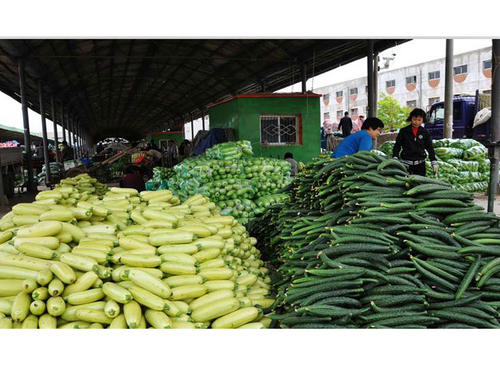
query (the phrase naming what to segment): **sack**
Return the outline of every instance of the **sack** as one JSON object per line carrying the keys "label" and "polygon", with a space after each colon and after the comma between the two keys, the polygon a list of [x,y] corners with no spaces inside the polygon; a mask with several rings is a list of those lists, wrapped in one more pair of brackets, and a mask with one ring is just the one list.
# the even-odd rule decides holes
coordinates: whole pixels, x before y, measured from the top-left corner
{"label": "sack", "polygon": [[473,128],[479,125],[483,124],[488,121],[491,117],[491,108],[489,107],[487,107],[483,109],[476,113],[475,118],[474,116]]}

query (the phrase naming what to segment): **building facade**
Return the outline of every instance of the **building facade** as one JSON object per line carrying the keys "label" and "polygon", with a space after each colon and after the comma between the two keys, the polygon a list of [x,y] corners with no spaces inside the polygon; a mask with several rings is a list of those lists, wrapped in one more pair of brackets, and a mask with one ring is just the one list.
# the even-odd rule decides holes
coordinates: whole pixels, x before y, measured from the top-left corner
{"label": "building facade", "polygon": [[283,159],[285,152],[291,152],[295,160],[306,162],[319,155],[321,147],[320,140],[320,130],[318,126],[320,119],[320,95],[310,93],[304,94],[299,93],[291,94],[263,94],[237,95],[228,100],[215,104],[209,108],[210,123],[212,128],[230,128],[234,129],[236,139],[251,141],[254,155]]}
{"label": "building facade", "polygon": [[[378,99],[382,94],[389,95],[398,100],[399,104],[411,107],[417,107],[427,110],[429,106],[435,102],[444,100],[445,82],[445,57],[423,63],[388,71],[379,71],[378,78]],[[314,92],[323,95],[321,102],[321,124],[326,120],[337,123],[347,110],[355,121],[360,114],[366,117],[368,104],[367,89],[367,77],[363,77],[315,89]],[[488,47],[454,56],[453,87],[453,94],[475,94],[477,89],[482,93],[491,93],[492,63],[492,47]]]}

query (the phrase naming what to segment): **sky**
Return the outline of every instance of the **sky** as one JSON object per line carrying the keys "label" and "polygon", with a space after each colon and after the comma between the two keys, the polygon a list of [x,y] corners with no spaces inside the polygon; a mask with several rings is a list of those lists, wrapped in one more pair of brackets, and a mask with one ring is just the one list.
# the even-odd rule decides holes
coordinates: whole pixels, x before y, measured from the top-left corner
{"label": "sky", "polygon": [[[395,69],[445,57],[445,39],[416,39],[387,50],[379,54],[381,62],[383,62],[383,57],[390,57],[395,54],[394,59],[390,63],[389,71]],[[366,58],[364,58],[312,78],[307,81],[307,89],[311,90],[352,79],[366,76]],[[0,92],[0,124],[8,126],[22,129],[23,127],[21,107],[20,103]],[[491,46],[491,39],[454,39],[454,54],[458,54],[486,47]],[[30,130],[41,133],[41,120],[40,115],[28,109],[29,114]],[[280,92],[296,92],[301,91],[301,84],[299,83],[278,91]],[[47,126],[49,137],[53,132],[53,125],[51,121],[47,119]],[[191,139],[191,131],[190,124],[186,124],[185,129],[187,139]],[[195,134],[201,127],[201,119],[197,119],[194,124]],[[62,131],[60,126],[58,126],[58,134],[61,138]]]}
{"label": "sky", "polygon": [[[446,51],[446,39],[415,39],[395,47],[386,50],[379,54],[381,67],[383,64],[383,57],[394,57],[391,55],[396,54],[390,64],[388,70],[392,70],[425,62],[445,57]],[[351,63],[309,79],[306,84],[308,90],[327,86],[349,80],[367,76],[367,60],[364,58]],[[487,47],[491,47],[492,43],[492,39],[454,39],[454,55]],[[301,92],[301,83],[296,84],[280,90],[278,92]]]}

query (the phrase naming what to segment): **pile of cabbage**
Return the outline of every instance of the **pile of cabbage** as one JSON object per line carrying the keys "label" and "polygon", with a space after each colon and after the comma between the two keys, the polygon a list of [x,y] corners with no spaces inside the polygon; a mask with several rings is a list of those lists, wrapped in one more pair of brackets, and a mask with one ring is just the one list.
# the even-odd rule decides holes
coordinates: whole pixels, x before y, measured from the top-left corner
{"label": "pile of cabbage", "polygon": [[[452,185],[454,189],[472,192],[485,192],[488,186],[490,165],[487,148],[477,141],[472,139],[452,139],[447,138],[433,141],[439,171],[437,177],[441,180],[448,182]],[[387,141],[378,149],[391,157],[395,141]],[[435,177],[430,161],[426,159],[426,164],[427,176],[431,177]]]}
{"label": "pile of cabbage", "polygon": [[[224,143],[216,145],[206,151],[205,155],[185,159],[173,168],[174,174],[168,181],[168,188],[183,199],[198,193],[207,197],[217,205],[223,215],[229,215],[235,217],[240,223],[245,224],[252,218],[261,213],[271,199],[290,183],[290,164],[284,160],[262,157],[254,157],[250,143],[246,141]],[[284,199],[281,195],[279,201]]]}

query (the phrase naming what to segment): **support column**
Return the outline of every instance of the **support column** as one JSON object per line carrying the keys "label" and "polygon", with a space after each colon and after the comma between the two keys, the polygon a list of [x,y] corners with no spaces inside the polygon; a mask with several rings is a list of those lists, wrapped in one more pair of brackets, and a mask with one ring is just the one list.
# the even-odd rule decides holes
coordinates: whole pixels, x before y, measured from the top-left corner
{"label": "support column", "polygon": [[374,40],[370,39],[368,42],[367,65],[367,74],[368,96],[368,112],[367,117],[373,117],[375,116],[374,112],[375,104],[374,81],[374,65],[373,61],[374,45]]}
{"label": "support column", "polygon": [[78,160],[81,156],[80,143],[79,134],[80,130],[78,122],[77,121],[75,128],[75,141],[76,147],[75,145],[76,151],[76,153]]}
{"label": "support column", "polygon": [[39,81],[39,102],[41,118],[42,130],[43,150],[45,170],[46,173],[45,180],[46,185],[51,183],[50,163],[48,149],[48,144],[46,124],[43,95],[43,85],[41,81]]}
{"label": "support column", "polygon": [[80,125],[80,121],[78,121],[78,142],[80,157],[83,157],[82,139],[81,133],[82,135],[82,130]]}
{"label": "support column", "polygon": [[378,63],[379,61],[379,56],[378,51],[375,50],[373,55],[374,59],[374,70],[373,68],[374,76],[374,97],[375,103],[373,111],[373,113],[375,117],[377,116],[378,108],[378,97],[379,83],[378,85],[379,73],[378,75],[379,67]]}
{"label": "support column", "polygon": [[31,142],[28,113],[26,97],[25,89],[24,60],[21,59],[18,64],[18,68],[20,85],[20,90],[22,110],[23,119],[24,135],[24,140],[26,157],[28,173],[27,190],[31,192],[31,191],[35,190],[33,184],[33,174],[31,152]]}
{"label": "support column", "polygon": [[499,172],[500,148],[500,39],[493,39],[492,44],[492,80],[491,113],[489,154],[490,160],[490,175],[488,191],[488,212],[494,212],[494,202],[498,184]]}
{"label": "support column", "polygon": [[203,110],[202,111],[202,129],[205,130],[205,114]]}
{"label": "support column", "polygon": [[194,138],[194,126],[192,114],[190,113],[191,129],[191,133],[192,139],[191,139],[193,142]]}
{"label": "support column", "polygon": [[59,158],[58,149],[58,140],[57,121],[55,107],[55,101],[53,95],[51,98],[51,109],[53,121],[54,141],[54,145],[56,154],[56,158],[55,158],[57,162],[60,162]]}
{"label": "support column", "polygon": [[302,83],[302,93],[304,93],[305,94],[307,90],[306,86],[307,80],[307,66],[305,63],[302,67],[301,71]]}
{"label": "support column", "polygon": [[64,114],[64,104],[61,104],[61,125],[62,129],[63,141],[64,143],[66,140],[65,121]]}
{"label": "support column", "polygon": [[68,143],[71,148],[73,147],[72,121],[72,118],[68,110],[67,112],[67,121],[68,139]]}
{"label": "support column", "polygon": [[452,138],[453,132],[453,39],[446,39],[446,52],[445,75],[445,91],[444,120],[443,138]]}

